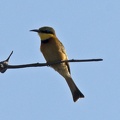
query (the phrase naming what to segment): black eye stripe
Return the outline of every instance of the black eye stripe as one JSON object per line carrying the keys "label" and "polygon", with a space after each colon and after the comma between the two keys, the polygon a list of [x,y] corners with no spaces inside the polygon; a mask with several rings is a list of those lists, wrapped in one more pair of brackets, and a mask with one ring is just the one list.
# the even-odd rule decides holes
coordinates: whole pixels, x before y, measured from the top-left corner
{"label": "black eye stripe", "polygon": [[46,30],[41,30],[41,34],[42,33],[54,34],[52,31]]}

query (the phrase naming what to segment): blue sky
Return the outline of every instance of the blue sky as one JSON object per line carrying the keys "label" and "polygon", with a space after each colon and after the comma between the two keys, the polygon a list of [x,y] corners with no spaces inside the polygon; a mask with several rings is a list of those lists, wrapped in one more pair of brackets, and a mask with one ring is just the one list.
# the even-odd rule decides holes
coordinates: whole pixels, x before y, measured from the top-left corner
{"label": "blue sky", "polygon": [[58,37],[65,46],[69,59],[103,58],[104,62],[76,63],[70,63],[71,70],[73,79],[79,88],[84,94],[85,98],[74,103],[69,89],[64,79],[56,72],[49,67],[9,70],[5,73],[0,75],[0,120],[70,120],[120,120],[120,113],[119,115],[120,107],[120,76],[119,72],[120,56],[119,52],[120,50],[120,0],[87,0],[83,1],[79,0],[74,1],[62,0],[58,1],[52,0],[48,1],[40,0],[23,0],[19,1],[15,0],[7,1],[9,0],[1,0],[0,3],[0,59],[1,61],[7,58],[11,51],[13,50],[14,52],[10,60],[10,65],[40,62],[46,62],[39,50],[40,42],[39,38],[37,34],[29,31],[29,30],[45,26],[52,26],[56,31]]}

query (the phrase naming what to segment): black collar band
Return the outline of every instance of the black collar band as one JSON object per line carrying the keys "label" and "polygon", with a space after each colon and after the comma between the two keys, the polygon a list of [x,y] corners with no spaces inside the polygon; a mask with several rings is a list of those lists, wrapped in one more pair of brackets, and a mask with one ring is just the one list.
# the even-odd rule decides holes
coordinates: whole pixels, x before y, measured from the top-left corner
{"label": "black collar band", "polygon": [[44,43],[48,43],[50,39],[45,39],[47,40],[41,40],[41,43],[46,44]]}

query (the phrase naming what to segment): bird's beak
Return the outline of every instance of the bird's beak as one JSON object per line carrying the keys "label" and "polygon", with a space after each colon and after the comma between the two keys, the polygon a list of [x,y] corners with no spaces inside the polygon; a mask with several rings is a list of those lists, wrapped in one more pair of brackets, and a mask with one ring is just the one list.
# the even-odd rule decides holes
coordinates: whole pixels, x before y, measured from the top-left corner
{"label": "bird's beak", "polygon": [[29,31],[35,32],[39,32],[39,30],[38,29],[34,29]]}

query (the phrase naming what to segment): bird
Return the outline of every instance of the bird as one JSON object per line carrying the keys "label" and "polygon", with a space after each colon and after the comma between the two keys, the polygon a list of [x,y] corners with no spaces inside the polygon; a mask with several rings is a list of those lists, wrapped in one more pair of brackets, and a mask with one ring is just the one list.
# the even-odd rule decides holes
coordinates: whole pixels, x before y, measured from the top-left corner
{"label": "bird", "polygon": [[[65,49],[63,45],[57,37],[55,31],[52,27],[46,26],[40,28],[38,29],[34,29],[29,31],[36,32],[37,32],[41,40],[40,50],[42,53],[47,63],[55,62],[64,60],[68,60],[68,57]],[[83,93],[79,90],[72,78],[71,76],[70,67],[68,62],[62,62],[64,63],[54,64],[50,65],[50,67],[51,67],[56,71],[62,76],[63,76],[67,83],[69,87],[72,94],[73,100],[75,102],[80,98],[84,98],[84,97]]]}

